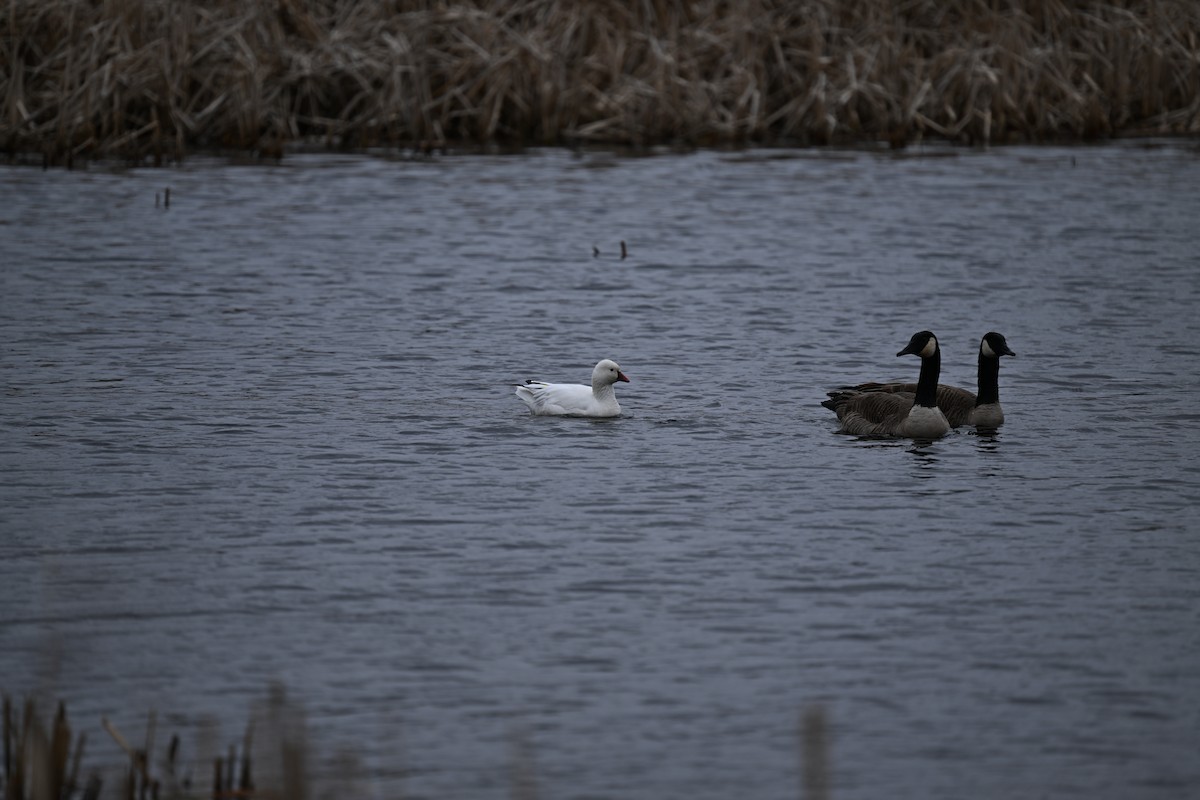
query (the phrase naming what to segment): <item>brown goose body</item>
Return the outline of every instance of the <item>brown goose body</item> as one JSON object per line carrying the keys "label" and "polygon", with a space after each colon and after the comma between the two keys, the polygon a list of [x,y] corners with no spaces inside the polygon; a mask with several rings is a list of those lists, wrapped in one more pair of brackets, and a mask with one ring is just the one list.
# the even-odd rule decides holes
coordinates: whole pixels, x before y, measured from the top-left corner
{"label": "brown goose body", "polygon": [[937,381],[940,370],[940,349],[936,338],[930,331],[921,331],[914,335],[907,346],[896,355],[917,354],[922,360],[919,378],[913,393],[877,391],[836,390],[821,404],[836,413],[841,423],[840,432],[866,436],[893,436],[923,439],[939,438],[951,429],[944,413],[937,407],[936,396]]}

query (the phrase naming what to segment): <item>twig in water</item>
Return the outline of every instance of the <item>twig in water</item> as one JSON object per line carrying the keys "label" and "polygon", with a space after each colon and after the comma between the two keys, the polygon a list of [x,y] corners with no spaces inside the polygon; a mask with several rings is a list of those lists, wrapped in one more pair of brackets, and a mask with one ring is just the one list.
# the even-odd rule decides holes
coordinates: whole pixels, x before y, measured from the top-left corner
{"label": "twig in water", "polygon": [[824,709],[819,706],[813,706],[803,711],[801,723],[803,781],[803,800],[827,800],[829,783],[828,764],[828,743],[827,726]]}

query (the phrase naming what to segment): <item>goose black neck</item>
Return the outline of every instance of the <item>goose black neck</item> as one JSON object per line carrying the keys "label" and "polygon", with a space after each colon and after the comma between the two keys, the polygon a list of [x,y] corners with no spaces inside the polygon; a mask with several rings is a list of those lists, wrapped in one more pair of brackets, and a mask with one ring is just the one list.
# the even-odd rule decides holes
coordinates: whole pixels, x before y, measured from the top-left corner
{"label": "goose black neck", "polygon": [[981,350],[978,360],[978,391],[975,404],[977,406],[999,403],[998,378],[1000,358],[985,356]]}
{"label": "goose black neck", "polygon": [[938,347],[931,356],[922,359],[917,388],[914,401],[915,405],[932,408],[937,406],[937,389],[940,372],[940,347]]}

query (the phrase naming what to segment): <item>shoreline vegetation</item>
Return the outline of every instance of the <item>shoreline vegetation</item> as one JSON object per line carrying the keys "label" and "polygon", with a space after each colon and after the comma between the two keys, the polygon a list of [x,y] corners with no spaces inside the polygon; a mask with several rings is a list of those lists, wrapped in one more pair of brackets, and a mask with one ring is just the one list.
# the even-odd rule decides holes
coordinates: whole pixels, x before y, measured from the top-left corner
{"label": "shoreline vegetation", "polygon": [[[368,790],[374,778],[365,768],[357,752],[344,746],[331,753],[323,770],[315,764],[321,748],[312,740],[305,711],[289,697],[282,684],[272,684],[264,702],[255,704],[240,742],[221,749],[209,719],[196,754],[185,755],[178,734],[161,743],[156,712],[149,713],[143,736],[130,740],[110,721],[102,717],[101,726],[128,758],[126,766],[116,768],[116,786],[107,790],[100,773],[114,770],[81,766],[88,746],[88,732],[73,730],[63,701],[58,701],[51,721],[44,720],[34,697],[26,697],[23,703],[3,694],[0,727],[3,755],[0,788],[1,800],[212,800],[309,800],[315,797],[357,798],[378,793]],[[829,722],[824,706],[814,705],[802,709],[795,734],[802,795],[805,800],[829,800],[831,779]],[[509,793],[513,800],[531,800],[538,796],[536,760],[527,732],[513,730]],[[389,770],[394,776],[407,774],[402,765],[392,764]]]}
{"label": "shoreline vegetation", "polygon": [[[27,697],[23,704],[4,694],[1,734],[4,758],[0,779],[0,798],[7,800],[95,800],[114,797],[123,800],[280,800],[305,800],[313,795],[307,764],[311,756],[304,713],[288,699],[282,685],[271,686],[266,703],[254,708],[241,741],[223,750],[217,745],[215,729],[201,729],[203,757],[184,756],[179,735],[160,743],[156,712],[148,715],[143,736],[130,740],[109,720],[102,717],[100,726],[127,757],[126,766],[82,766],[89,741],[87,730],[74,730],[61,700],[50,721],[45,720],[34,697]],[[352,755],[347,753],[333,782],[349,786],[359,779]],[[115,788],[106,789],[102,772],[116,775]]]}
{"label": "shoreline vegetation", "polygon": [[46,166],[104,157],[158,165],[199,152],[222,151],[277,158],[295,148],[349,150],[605,145],[686,147],[887,143],[896,148],[928,139],[970,144],[1093,140],[1126,135],[1192,135],[1200,133],[1200,4],[1192,0],[806,0],[637,0],[410,0],[9,0],[0,14],[0,148],[10,162],[38,156]]}

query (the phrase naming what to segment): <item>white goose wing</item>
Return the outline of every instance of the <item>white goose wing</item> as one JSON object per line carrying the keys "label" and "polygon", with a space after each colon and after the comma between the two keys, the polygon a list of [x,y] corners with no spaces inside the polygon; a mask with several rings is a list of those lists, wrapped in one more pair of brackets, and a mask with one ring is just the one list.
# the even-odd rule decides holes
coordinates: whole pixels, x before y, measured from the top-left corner
{"label": "white goose wing", "polygon": [[527,404],[532,414],[539,415],[579,416],[614,416],[621,411],[614,401],[612,405],[616,408],[605,408],[596,400],[592,387],[579,384],[550,383],[534,380],[530,380],[516,388],[516,395]]}

